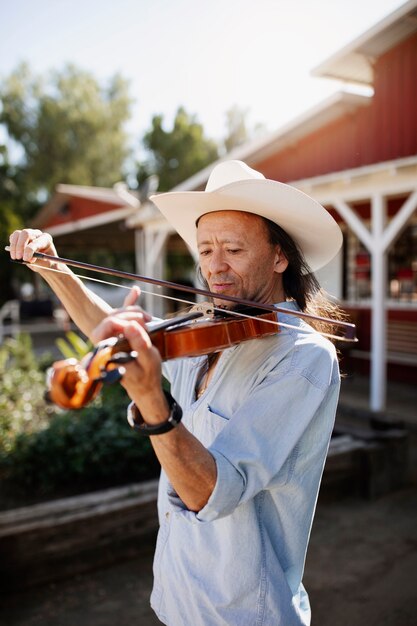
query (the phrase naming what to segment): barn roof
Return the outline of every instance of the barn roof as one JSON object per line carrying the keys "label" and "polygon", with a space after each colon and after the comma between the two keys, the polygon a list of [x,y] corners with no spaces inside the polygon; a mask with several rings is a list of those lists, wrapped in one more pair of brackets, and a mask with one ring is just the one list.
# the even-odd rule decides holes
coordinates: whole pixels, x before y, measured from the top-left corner
{"label": "barn roof", "polygon": [[417,31],[417,0],[410,0],[387,16],[312,70],[312,76],[331,78],[348,82],[372,86],[374,79],[373,65],[376,59],[383,54]]}

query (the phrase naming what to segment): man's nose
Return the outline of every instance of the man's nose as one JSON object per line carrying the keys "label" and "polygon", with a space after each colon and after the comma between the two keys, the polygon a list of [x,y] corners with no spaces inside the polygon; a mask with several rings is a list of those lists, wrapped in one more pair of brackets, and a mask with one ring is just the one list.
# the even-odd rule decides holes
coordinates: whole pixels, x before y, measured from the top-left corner
{"label": "man's nose", "polygon": [[226,260],[225,256],[222,250],[213,250],[210,260],[209,269],[212,274],[220,273],[226,271],[229,267]]}

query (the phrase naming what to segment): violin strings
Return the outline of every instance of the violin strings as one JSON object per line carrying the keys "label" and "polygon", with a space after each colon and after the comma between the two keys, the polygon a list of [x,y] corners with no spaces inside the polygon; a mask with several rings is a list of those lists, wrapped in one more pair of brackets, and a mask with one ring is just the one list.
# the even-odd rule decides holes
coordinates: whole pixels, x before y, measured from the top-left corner
{"label": "violin strings", "polygon": [[[90,277],[72,272],[73,275],[81,279],[126,289],[130,290],[132,287],[92,277]],[[152,292],[147,290],[145,290],[140,287],[141,293],[180,302],[192,306],[196,303],[181,298],[169,296],[165,294]],[[289,324],[283,322],[266,319],[262,319],[262,322],[268,323],[276,326],[298,330],[302,332],[309,332],[308,330]],[[255,316],[231,310],[227,310],[228,314],[249,319],[259,319]],[[342,341],[346,341],[343,337],[322,331],[320,334],[328,338]],[[67,275],[67,272],[57,269],[44,266],[42,269],[49,271]],[[213,310],[222,312],[225,310],[214,305],[212,306]]]}

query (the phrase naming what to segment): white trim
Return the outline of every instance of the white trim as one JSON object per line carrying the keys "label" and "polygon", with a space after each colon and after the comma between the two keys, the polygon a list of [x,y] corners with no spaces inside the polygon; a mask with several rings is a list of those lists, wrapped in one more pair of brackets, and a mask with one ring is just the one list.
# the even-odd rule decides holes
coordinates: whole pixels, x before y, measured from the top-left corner
{"label": "white trim", "polygon": [[330,187],[316,188],[309,190],[301,186],[295,185],[299,190],[303,191],[325,206],[333,205],[338,201],[344,201],[350,203],[362,202],[368,200],[372,194],[378,193],[387,197],[404,195],[412,193],[417,189],[417,168],[415,174],[405,177],[397,177],[391,178],[382,176],[377,179],[371,177],[357,182],[352,180],[350,184]]}
{"label": "white trim", "polygon": [[371,251],[372,245],[372,238],[369,231],[352,208],[347,205],[343,200],[335,200],[332,204],[339,214],[350,228],[357,236],[367,249]]}
{"label": "white trim", "polygon": [[376,58],[403,40],[417,30],[417,24],[412,15],[417,6],[417,0],[410,0],[404,4],[327,59],[311,71],[312,75],[368,85],[373,84],[373,65]]}
{"label": "white trim", "polygon": [[77,197],[115,204],[120,204],[121,202],[135,208],[139,208],[140,202],[138,198],[128,190],[124,183],[116,183],[113,188],[109,188],[60,184],[56,185],[56,193],[72,197]]}
{"label": "white trim", "polygon": [[381,245],[383,250],[387,251],[397,237],[408,222],[416,209],[417,205],[417,190],[412,193],[389,223],[383,234]]}
{"label": "white trim", "polygon": [[400,171],[409,168],[417,167],[417,156],[413,156],[386,161],[364,166],[339,171],[304,179],[297,179],[289,183],[294,186],[312,189],[317,186],[343,182],[345,184],[350,184],[352,180],[361,177],[367,177],[376,174],[388,174],[392,177],[396,176]]}

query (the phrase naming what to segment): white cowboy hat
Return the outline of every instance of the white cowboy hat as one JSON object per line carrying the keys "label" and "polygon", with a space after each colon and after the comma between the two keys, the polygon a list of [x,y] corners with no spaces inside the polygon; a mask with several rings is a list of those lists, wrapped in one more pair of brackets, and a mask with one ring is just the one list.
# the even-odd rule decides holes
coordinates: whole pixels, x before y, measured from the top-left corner
{"label": "white cowboy hat", "polygon": [[197,253],[196,232],[196,224],[199,218],[205,214],[223,210],[242,211],[260,215],[276,223],[291,236],[298,245],[312,271],[317,270],[328,263],[338,252],[342,244],[342,233],[337,223],[327,211],[316,201],[296,188],[277,181],[267,179],[260,173],[254,170],[241,161],[229,160],[220,163],[213,168],[204,191],[183,191],[163,193],[149,197],[193,251]]}

